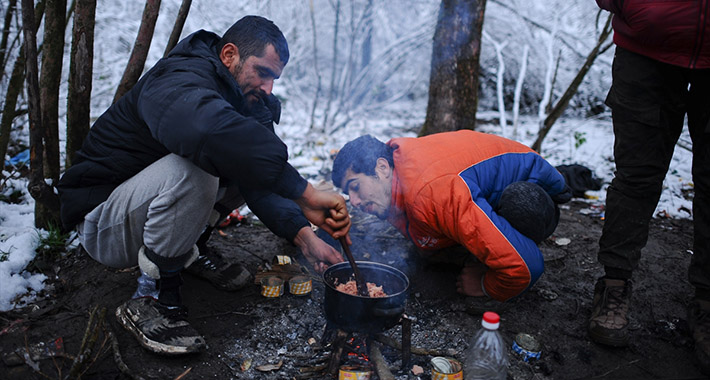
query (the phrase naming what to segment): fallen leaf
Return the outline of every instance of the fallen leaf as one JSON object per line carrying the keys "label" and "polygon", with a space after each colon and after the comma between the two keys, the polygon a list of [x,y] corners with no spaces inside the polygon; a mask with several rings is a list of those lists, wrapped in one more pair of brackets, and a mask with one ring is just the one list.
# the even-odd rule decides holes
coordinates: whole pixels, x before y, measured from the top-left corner
{"label": "fallen leaf", "polygon": [[252,364],[252,360],[253,359],[249,358],[245,360],[244,360],[241,365],[240,367],[243,372],[248,370],[251,366]]}

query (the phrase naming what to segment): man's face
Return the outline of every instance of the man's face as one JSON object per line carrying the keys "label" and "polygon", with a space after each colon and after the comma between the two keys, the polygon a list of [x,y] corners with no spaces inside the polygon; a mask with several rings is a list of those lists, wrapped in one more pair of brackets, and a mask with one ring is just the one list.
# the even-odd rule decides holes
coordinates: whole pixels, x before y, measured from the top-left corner
{"label": "man's face", "polygon": [[280,77],[284,66],[281,61],[273,45],[267,43],[264,53],[262,57],[250,56],[245,60],[240,59],[238,52],[226,64],[230,72],[237,82],[249,105],[252,105],[257,102],[259,98],[264,98],[272,92],[274,81]]}
{"label": "man's face", "polygon": [[386,219],[389,213],[391,198],[391,192],[392,184],[391,180],[392,170],[385,159],[379,159],[376,167],[374,176],[367,175],[362,173],[354,173],[351,168],[346,171],[341,188],[348,193],[351,204],[365,212],[376,216],[381,219]]}

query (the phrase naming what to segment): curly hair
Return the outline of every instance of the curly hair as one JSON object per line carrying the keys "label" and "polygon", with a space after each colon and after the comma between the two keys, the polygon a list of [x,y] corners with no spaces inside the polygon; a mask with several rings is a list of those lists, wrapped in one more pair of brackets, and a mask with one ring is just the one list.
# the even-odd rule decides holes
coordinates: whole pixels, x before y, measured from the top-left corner
{"label": "curly hair", "polygon": [[[385,158],[394,169],[393,153],[394,149],[370,135],[364,135],[353,140],[344,145],[342,149],[337,154],[333,163],[332,180],[336,187],[341,188],[342,182],[345,176],[345,172],[350,169],[355,173],[361,173],[374,176],[376,164],[378,158]],[[346,194],[348,189],[342,189]]]}

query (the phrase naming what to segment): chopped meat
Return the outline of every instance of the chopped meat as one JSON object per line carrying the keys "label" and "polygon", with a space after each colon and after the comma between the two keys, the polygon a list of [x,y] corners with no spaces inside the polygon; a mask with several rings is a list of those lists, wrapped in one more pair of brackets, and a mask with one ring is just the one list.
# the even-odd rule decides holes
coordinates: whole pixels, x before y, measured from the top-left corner
{"label": "chopped meat", "polygon": [[[336,284],[336,290],[348,294],[354,295],[358,295],[356,280],[351,279],[347,282],[342,284]],[[366,284],[368,289],[369,297],[374,298],[387,297],[387,294],[383,291],[382,286],[378,286],[373,283],[367,282]]]}

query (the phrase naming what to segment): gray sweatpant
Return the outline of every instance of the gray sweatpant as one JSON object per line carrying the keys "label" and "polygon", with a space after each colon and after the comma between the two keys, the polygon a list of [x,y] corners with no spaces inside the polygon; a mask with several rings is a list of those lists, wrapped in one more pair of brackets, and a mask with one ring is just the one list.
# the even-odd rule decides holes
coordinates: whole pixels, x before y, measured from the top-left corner
{"label": "gray sweatpant", "polygon": [[155,162],[123,183],[112,192],[108,199],[90,212],[78,227],[80,242],[92,258],[105,265],[116,268],[124,268],[138,265],[138,249],[143,245],[162,258],[170,259],[188,254],[208,222],[217,198],[219,187],[219,180],[180,156],[170,154]]}

